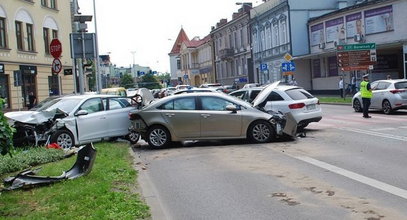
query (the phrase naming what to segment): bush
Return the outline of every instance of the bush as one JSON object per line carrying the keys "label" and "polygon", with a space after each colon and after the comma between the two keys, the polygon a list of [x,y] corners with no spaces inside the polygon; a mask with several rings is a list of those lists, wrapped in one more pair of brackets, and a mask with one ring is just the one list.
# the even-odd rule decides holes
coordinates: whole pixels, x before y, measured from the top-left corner
{"label": "bush", "polygon": [[10,155],[0,156],[0,176],[9,173],[19,171],[41,164],[57,161],[63,159],[65,154],[63,150],[51,149],[42,148],[36,147],[38,148],[30,148],[29,150],[21,151],[14,153],[12,158]]}
{"label": "bush", "polygon": [[3,155],[10,153],[10,152],[13,147],[13,134],[15,130],[9,125],[7,120],[2,111],[3,109],[4,99],[1,99],[0,97],[0,154]]}

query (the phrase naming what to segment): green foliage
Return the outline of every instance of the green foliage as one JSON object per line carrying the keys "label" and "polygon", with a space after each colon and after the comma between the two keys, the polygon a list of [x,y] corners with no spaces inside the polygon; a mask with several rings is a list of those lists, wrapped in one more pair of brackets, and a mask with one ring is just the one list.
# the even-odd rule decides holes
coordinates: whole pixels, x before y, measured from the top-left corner
{"label": "green foliage", "polygon": [[161,86],[157,80],[157,78],[152,74],[145,74],[142,78],[142,84],[141,82],[140,87],[144,87],[148,89],[160,89],[161,87]]}
{"label": "green foliage", "polygon": [[64,152],[61,150],[36,147],[37,148],[28,148],[30,149],[25,151],[21,150],[17,152],[13,153],[13,157],[6,155],[0,158],[0,176],[4,174],[23,170],[36,165],[47,163],[60,160],[64,158]]}
{"label": "green foliage", "polygon": [[[3,193],[0,197],[0,216],[6,217],[12,219],[147,219],[150,215],[148,206],[142,200],[139,195],[135,192],[137,172],[133,169],[132,164],[133,159],[129,154],[129,149],[128,144],[124,143],[96,143],[97,153],[93,168],[88,175],[79,178],[58,183],[48,186],[40,187],[29,190],[20,190]],[[54,176],[58,175],[72,167],[77,157],[71,158],[48,164],[43,165],[39,175],[48,176]]]}
{"label": "green foliage", "polygon": [[129,74],[124,74],[122,78],[121,79],[120,85],[121,87],[130,88],[134,87],[134,82],[132,76]]}
{"label": "green foliage", "polygon": [[9,154],[13,147],[13,134],[15,131],[16,130],[9,125],[7,120],[2,111],[5,100],[0,98],[0,151],[1,155]]}

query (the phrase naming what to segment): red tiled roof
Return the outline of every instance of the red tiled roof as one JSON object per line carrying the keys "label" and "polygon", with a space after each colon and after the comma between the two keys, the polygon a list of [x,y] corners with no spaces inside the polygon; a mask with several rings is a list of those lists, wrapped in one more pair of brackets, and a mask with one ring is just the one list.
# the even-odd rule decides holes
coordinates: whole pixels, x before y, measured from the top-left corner
{"label": "red tiled roof", "polygon": [[185,44],[188,48],[195,48],[200,46],[206,43],[211,39],[210,35],[207,35],[206,37],[200,40],[196,40],[194,39],[190,41],[186,41]]}
{"label": "red tiled roof", "polygon": [[170,53],[168,54],[179,54],[180,52],[180,50],[182,42],[189,42],[189,38],[188,37],[182,27],[181,29],[174,44]]}

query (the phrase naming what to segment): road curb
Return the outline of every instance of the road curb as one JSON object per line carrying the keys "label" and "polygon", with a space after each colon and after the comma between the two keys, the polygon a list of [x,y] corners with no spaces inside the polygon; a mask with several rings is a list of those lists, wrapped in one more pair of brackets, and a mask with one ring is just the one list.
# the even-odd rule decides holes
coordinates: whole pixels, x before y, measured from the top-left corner
{"label": "road curb", "polygon": [[324,102],[320,102],[320,104],[331,105],[341,105],[348,106],[352,106],[352,104],[350,103],[334,103]]}
{"label": "road curb", "polygon": [[142,197],[150,208],[151,219],[161,219],[165,220],[168,219],[162,206],[161,202],[159,201],[158,194],[149,177],[146,170],[148,166],[141,159],[134,151],[134,146],[131,146],[129,150],[132,157],[134,161],[133,167],[138,173],[137,183],[138,183]]}

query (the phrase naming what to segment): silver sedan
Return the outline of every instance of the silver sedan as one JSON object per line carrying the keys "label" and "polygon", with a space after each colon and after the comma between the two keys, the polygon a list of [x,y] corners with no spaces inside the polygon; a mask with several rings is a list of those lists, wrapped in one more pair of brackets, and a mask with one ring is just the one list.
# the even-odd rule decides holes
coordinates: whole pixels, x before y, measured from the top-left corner
{"label": "silver sedan", "polygon": [[247,138],[252,141],[258,143],[263,143],[272,141],[279,134],[281,134],[280,124],[277,123],[274,116],[253,107],[248,103],[233,97],[221,93],[207,92],[198,93],[182,94],[175,96],[166,97],[145,107],[140,110],[134,110],[129,115],[132,125],[132,130],[140,133],[142,138],[147,141],[150,146],[155,147],[161,147],[166,146],[173,141],[202,140],[241,139]]}
{"label": "silver sedan", "polygon": [[[373,91],[373,96],[371,100],[371,104],[370,109],[383,111],[386,114],[390,114],[399,109],[407,109],[407,80],[403,79],[396,80],[379,80],[371,83],[371,87]],[[352,106],[356,112],[361,112],[363,109],[361,104],[362,100],[360,92],[359,92],[354,95],[352,102]]]}

